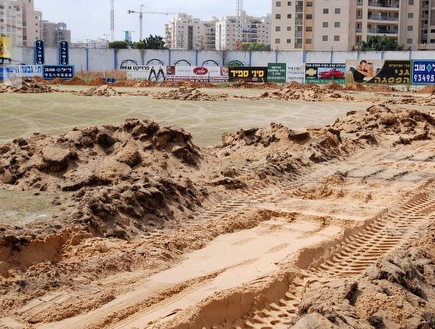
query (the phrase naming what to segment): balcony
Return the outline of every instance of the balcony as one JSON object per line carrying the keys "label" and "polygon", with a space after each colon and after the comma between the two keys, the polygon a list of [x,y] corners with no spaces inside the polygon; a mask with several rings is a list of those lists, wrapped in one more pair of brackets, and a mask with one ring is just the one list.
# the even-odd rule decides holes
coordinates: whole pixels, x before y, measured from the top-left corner
{"label": "balcony", "polygon": [[378,13],[379,14],[375,14],[368,16],[369,21],[370,20],[383,21],[393,21],[398,22],[398,17],[396,17],[389,15],[382,14]]}
{"label": "balcony", "polygon": [[398,9],[399,7],[400,1],[376,1],[378,2],[373,1],[369,1],[369,7],[377,7],[390,8],[394,8]]}
{"label": "balcony", "polygon": [[398,29],[390,29],[381,27],[379,28],[373,28],[366,30],[371,34],[398,34]]}

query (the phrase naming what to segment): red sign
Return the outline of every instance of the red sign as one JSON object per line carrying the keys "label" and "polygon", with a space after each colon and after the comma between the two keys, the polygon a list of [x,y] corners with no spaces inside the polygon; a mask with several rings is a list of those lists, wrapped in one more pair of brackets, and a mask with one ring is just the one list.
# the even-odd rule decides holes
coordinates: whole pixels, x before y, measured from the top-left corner
{"label": "red sign", "polygon": [[199,67],[195,67],[193,70],[193,72],[197,75],[206,75],[208,73],[208,69],[205,67],[201,67],[201,66]]}

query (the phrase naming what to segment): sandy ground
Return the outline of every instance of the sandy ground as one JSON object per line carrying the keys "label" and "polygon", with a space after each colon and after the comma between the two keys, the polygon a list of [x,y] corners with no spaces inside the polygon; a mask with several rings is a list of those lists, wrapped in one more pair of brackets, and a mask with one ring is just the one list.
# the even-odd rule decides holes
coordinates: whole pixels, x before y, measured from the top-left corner
{"label": "sandy ground", "polygon": [[[1,146],[0,181],[4,190],[47,193],[62,209],[50,219],[38,220],[24,226],[0,225],[0,328],[144,328],[148,329],[221,328],[435,328],[435,142],[435,117],[434,96],[429,94],[395,96],[388,94],[363,111],[352,111],[332,125],[295,130],[277,123],[265,127],[224,133],[221,145],[201,149],[192,143],[190,134],[179,128],[131,119],[120,126],[91,127],[58,136],[35,135],[28,139],[19,139]],[[265,92],[262,97],[278,97],[290,102],[296,93],[293,88]],[[332,92],[326,98],[352,102],[358,95],[331,96]],[[313,98],[312,90],[297,91],[297,97]],[[198,97],[199,91],[190,91],[190,96]],[[173,97],[171,93],[155,97]],[[207,94],[201,101],[211,100]]]}

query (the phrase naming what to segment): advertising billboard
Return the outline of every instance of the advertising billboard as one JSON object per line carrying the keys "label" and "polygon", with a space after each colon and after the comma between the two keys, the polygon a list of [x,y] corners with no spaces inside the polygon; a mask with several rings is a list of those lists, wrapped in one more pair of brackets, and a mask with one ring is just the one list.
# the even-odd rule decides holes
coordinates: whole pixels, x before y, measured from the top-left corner
{"label": "advertising billboard", "polygon": [[335,81],[337,83],[345,83],[345,63],[307,63],[305,67],[305,79],[306,83],[310,83],[323,84],[327,83],[331,81]]}
{"label": "advertising billboard", "polygon": [[351,83],[355,82],[359,83],[376,84],[410,84],[411,72],[411,61],[407,60],[375,60],[364,59],[360,60],[346,60],[346,83]]}
{"label": "advertising billboard", "polygon": [[7,36],[0,36],[0,59],[11,59],[12,56],[11,51],[11,38]]}
{"label": "advertising billboard", "polygon": [[166,66],[139,65],[134,65],[129,67],[129,70],[127,70],[127,79],[138,81],[143,81],[143,80],[159,82],[165,81],[167,73]]}
{"label": "advertising billboard", "polygon": [[286,72],[287,74],[286,67],[286,63],[268,63],[267,74],[267,80],[268,82],[281,83],[285,83],[286,81]]}
{"label": "advertising billboard", "polygon": [[266,67],[231,67],[229,70],[229,81],[234,81],[257,82],[266,82],[267,80],[267,72],[268,68]]}
{"label": "advertising billboard", "polygon": [[228,75],[228,67],[224,66],[185,66],[176,65],[172,66],[166,66],[166,80],[169,81],[185,81],[183,80],[202,82],[227,82],[229,78]]}
{"label": "advertising billboard", "polygon": [[414,60],[412,63],[412,84],[435,84],[435,60],[431,59],[433,60]]}

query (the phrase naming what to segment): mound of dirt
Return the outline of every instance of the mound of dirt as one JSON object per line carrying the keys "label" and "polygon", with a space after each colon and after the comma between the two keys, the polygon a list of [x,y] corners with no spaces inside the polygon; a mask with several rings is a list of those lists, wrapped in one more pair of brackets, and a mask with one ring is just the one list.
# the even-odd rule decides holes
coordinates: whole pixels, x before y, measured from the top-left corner
{"label": "mound of dirt", "polygon": [[321,287],[309,291],[299,307],[299,318],[292,328],[326,328],[332,326],[342,328],[431,328],[435,327],[435,255],[433,247],[433,239],[435,235],[435,228],[432,224],[418,242],[413,245],[407,245],[382,258],[368,269],[361,279],[351,281],[343,279],[337,279]]}
{"label": "mound of dirt", "polygon": [[366,140],[370,143],[378,144],[378,139],[385,139],[387,138],[395,144],[409,144],[414,140],[434,139],[435,117],[435,112],[430,113],[414,110],[391,108],[384,104],[378,105],[374,105],[361,112],[352,111],[347,113],[347,116],[341,119],[337,119],[331,128],[350,134],[354,134],[357,138]]}
{"label": "mound of dirt", "polygon": [[219,96],[213,96],[202,92],[195,88],[182,87],[168,92],[156,93],[152,94],[154,99],[160,99],[181,100],[205,101],[215,101],[219,99]]}
{"label": "mound of dirt", "polygon": [[20,79],[16,81],[15,80],[14,84],[9,85],[5,85],[0,88],[0,93],[46,93],[57,92],[58,90],[52,88],[44,83],[40,83],[33,79]]}
{"label": "mound of dirt", "polygon": [[[130,238],[137,234],[142,234],[151,228],[164,226],[166,221],[172,221],[177,218],[176,214],[188,212],[200,205],[206,194],[205,190],[191,181],[192,174],[203,161],[203,157],[197,147],[192,143],[190,134],[178,128],[162,126],[154,122],[134,120],[127,120],[122,126],[91,127],[83,130],[74,130],[65,135],[54,137],[35,135],[27,140],[19,139],[0,147],[2,158],[0,168],[0,181],[13,189],[48,191],[75,191],[74,202],[77,206],[60,216],[99,236],[113,236]],[[203,170],[208,171],[206,165]]]}
{"label": "mound of dirt", "polygon": [[339,90],[339,91],[344,89],[345,88],[341,85],[335,82],[331,81],[321,87],[324,89],[331,90]]}
{"label": "mound of dirt", "polygon": [[75,77],[70,80],[64,82],[64,84],[69,85],[86,85],[86,82],[83,80],[77,77]]}
{"label": "mound of dirt", "polygon": [[97,78],[96,78],[92,80],[87,84],[91,86],[96,86],[107,85],[108,83],[103,78],[99,77]]}
{"label": "mound of dirt", "polygon": [[75,92],[76,95],[83,96],[103,96],[108,97],[117,96],[121,96],[123,93],[117,91],[110,86],[108,85],[99,85],[101,86],[94,87],[89,89],[85,91],[79,91]]}
{"label": "mound of dirt", "polygon": [[433,85],[428,85],[418,90],[419,93],[427,93],[431,94],[435,93],[435,85],[431,84]]}
{"label": "mound of dirt", "polygon": [[[434,326],[434,247],[433,140],[435,136],[435,110],[428,108],[421,110],[376,104],[363,111],[351,111],[331,125],[294,130],[275,122],[264,128],[243,129],[223,134],[221,145],[201,150],[193,144],[191,135],[182,129],[145,120],[129,119],[119,126],[94,126],[57,136],[34,135],[27,139],[20,138],[0,146],[0,185],[4,190],[29,191],[42,196],[44,191],[58,194],[52,202],[63,207],[51,218],[38,219],[27,225],[1,225],[0,230],[0,326],[16,328],[49,326],[67,328],[144,327],[155,329],[220,328],[297,328],[397,328],[430,328]],[[387,255],[386,251],[413,239],[404,248]],[[302,92],[327,92],[309,87]]]}
{"label": "mound of dirt", "polygon": [[295,86],[295,84],[289,84],[282,88],[277,90],[267,91],[260,95],[260,99],[292,100],[309,101],[319,101],[342,100],[347,101],[355,99],[353,97],[336,92],[337,88],[340,88],[338,84],[336,85],[335,84],[329,85],[332,89],[325,87],[323,88],[317,85],[313,84],[309,84],[302,87],[299,84]]}

